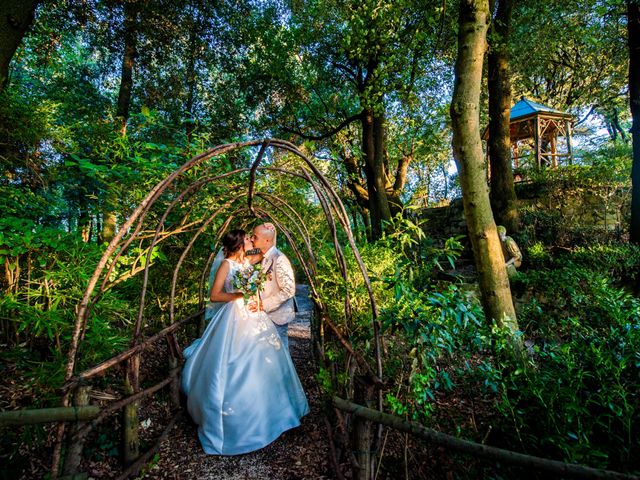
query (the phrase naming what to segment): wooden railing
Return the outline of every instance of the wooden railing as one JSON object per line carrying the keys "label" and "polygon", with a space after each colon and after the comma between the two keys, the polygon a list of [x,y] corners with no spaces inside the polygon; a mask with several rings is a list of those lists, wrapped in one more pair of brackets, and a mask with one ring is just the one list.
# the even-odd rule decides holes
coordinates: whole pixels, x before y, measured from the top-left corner
{"label": "wooden railing", "polygon": [[138,427],[137,408],[127,411],[127,407],[136,404],[142,399],[153,395],[165,387],[170,386],[170,398],[172,406],[172,416],[149,450],[125,461],[125,468],[117,478],[124,479],[137,474],[158,450],[161,443],[167,436],[182,413],[179,400],[180,363],[177,358],[178,353],[169,356],[169,370],[166,377],[158,383],[114,401],[106,406],[89,405],[90,387],[87,382],[93,377],[103,374],[110,369],[140,355],[143,350],[165,338],[174,349],[177,344],[174,334],[179,328],[200,317],[205,310],[202,309],[163,329],[149,338],[109,359],[74,376],[62,386],[62,393],[73,392],[74,406],[0,412],[0,425],[21,425],[41,423],[73,422],[72,430],[67,434],[67,447],[61,479],[83,478],[84,474],[78,472],[82,459],[82,453],[87,436],[95,428],[106,418],[118,411],[124,410],[125,416],[133,413],[137,418],[130,418],[122,430],[122,443],[129,451],[138,452],[140,443]]}
{"label": "wooden railing", "polygon": [[449,450],[534,470],[553,474],[563,478],[571,478],[600,480],[604,479],[619,480],[638,480],[638,476],[604,470],[537,457],[481,444],[451,436],[426,427],[416,422],[410,421],[333,396],[332,401],[334,406],[339,409],[361,419],[383,425],[397,430],[402,431]]}

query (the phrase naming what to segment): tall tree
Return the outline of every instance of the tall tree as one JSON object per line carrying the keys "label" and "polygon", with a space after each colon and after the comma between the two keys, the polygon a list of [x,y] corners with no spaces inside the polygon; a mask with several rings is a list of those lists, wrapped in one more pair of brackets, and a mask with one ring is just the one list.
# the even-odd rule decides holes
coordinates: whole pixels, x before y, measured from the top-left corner
{"label": "tall tree", "polygon": [[629,92],[632,121],[633,160],[632,165],[632,195],[630,239],[633,243],[640,244],[640,2],[636,0],[627,0],[627,20],[629,55]]}
{"label": "tall tree", "polygon": [[121,70],[120,85],[117,103],[116,115],[120,132],[123,137],[126,133],[127,124],[131,103],[131,99],[133,84],[133,73],[137,51],[136,47],[137,43],[137,20],[138,8],[135,0],[129,0],[124,3],[124,44]]}
{"label": "tall tree", "polygon": [[498,3],[495,16],[491,24],[488,60],[489,122],[489,137],[488,146],[490,165],[490,198],[493,211],[496,221],[505,226],[510,232],[519,230],[518,212],[516,206],[516,198],[512,166],[510,136],[510,111],[512,99],[511,90],[511,80],[509,66],[509,43],[514,0],[493,0],[490,11],[494,12],[494,4]]}
{"label": "tall tree", "polygon": [[185,120],[185,131],[188,141],[191,140],[195,124],[194,111],[194,107],[197,76],[196,68],[199,46],[199,39],[201,26],[200,11],[194,8],[193,14],[189,28],[188,49],[188,53],[186,69],[186,77],[187,97],[184,110]]}
{"label": "tall tree", "polygon": [[23,1],[7,0],[0,0],[0,90],[4,89],[8,81],[9,65],[21,41],[34,19],[35,10],[39,0],[27,0]]}
{"label": "tall tree", "polygon": [[[439,2],[426,6],[424,2],[377,0],[338,2],[327,0],[323,2],[310,2],[293,9],[293,23],[302,37],[299,58],[304,59],[303,65],[311,75],[304,77],[307,81],[293,89],[299,98],[293,103],[298,107],[289,110],[290,126],[289,131],[311,140],[332,141],[339,132],[357,126],[358,144],[343,161],[348,187],[356,198],[357,204],[368,209],[372,238],[380,238],[384,221],[389,221],[394,214],[402,209],[401,194],[405,186],[408,166],[413,156],[401,154],[391,158],[388,147],[389,113],[403,104],[403,97],[411,94],[425,65],[424,59],[436,36]],[[301,89],[309,94],[301,101],[299,93]]]}
{"label": "tall tree", "polygon": [[488,0],[460,0],[458,39],[458,52],[455,67],[455,83],[450,112],[452,121],[454,157],[458,166],[465,215],[474,255],[483,306],[486,317],[508,327],[514,332],[518,330],[518,326],[500,241],[491,209],[479,127],[479,108],[484,54],[486,47],[486,35],[489,18],[489,9]]}
{"label": "tall tree", "polygon": [[[121,136],[125,136],[130,113],[133,84],[133,74],[137,53],[138,17],[138,6],[136,0],[129,0],[124,3],[124,27],[123,31],[124,41],[118,98],[116,108],[116,126]],[[112,186],[108,186],[103,217],[102,241],[110,242],[115,235],[117,227],[117,196]]]}

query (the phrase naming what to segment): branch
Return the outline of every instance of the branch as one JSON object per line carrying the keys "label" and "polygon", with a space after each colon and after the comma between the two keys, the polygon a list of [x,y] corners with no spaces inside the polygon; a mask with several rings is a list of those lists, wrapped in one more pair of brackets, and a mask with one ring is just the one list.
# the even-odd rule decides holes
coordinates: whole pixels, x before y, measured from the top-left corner
{"label": "branch", "polygon": [[574,125],[577,126],[581,124],[587,120],[596,109],[598,106],[598,104],[594,104],[590,109],[586,115]]}
{"label": "branch", "polygon": [[333,128],[327,132],[320,134],[312,135],[314,134],[307,134],[299,130],[294,129],[290,127],[284,126],[281,128],[286,132],[291,133],[299,136],[304,139],[309,140],[323,140],[332,136],[336,134],[342,130],[355,121],[362,118],[362,111],[346,119],[337,126]]}
{"label": "branch", "polygon": [[344,154],[344,162],[347,173],[347,185],[354,195],[357,203],[364,208],[368,208],[369,204],[369,197],[368,192],[362,181],[360,174],[360,169],[354,156],[345,151]]}
{"label": "branch", "polygon": [[352,82],[357,86],[358,84],[358,74],[352,69],[347,66],[337,62],[333,62],[332,64],[336,69],[341,70],[347,73],[351,77],[350,80]]}
{"label": "branch", "polygon": [[412,154],[410,155],[402,155],[398,162],[393,189],[393,194],[399,196],[403,189],[405,184],[409,165],[412,158]]}

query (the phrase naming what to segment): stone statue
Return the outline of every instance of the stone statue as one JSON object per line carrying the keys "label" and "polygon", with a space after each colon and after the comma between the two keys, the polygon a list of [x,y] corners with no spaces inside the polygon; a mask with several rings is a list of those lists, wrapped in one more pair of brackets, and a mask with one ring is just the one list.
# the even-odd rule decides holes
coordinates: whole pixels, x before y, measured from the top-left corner
{"label": "stone statue", "polygon": [[506,235],[506,228],[500,225],[496,227],[501,241],[502,249],[509,278],[513,278],[516,274],[517,270],[515,270],[521,266],[523,256],[517,244],[514,239]]}

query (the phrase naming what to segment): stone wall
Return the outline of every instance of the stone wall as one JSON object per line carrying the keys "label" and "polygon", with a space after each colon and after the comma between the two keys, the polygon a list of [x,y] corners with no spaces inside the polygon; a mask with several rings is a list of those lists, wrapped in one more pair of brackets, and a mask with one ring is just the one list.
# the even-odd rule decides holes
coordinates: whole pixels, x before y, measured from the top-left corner
{"label": "stone wall", "polygon": [[[630,187],[626,188],[612,187],[605,185],[578,186],[566,182],[517,184],[518,206],[523,224],[523,231],[531,237],[547,233],[549,237],[556,237],[561,245],[576,240],[568,233],[575,230],[605,235],[621,236],[627,231],[630,212]],[[450,205],[424,209],[418,213],[419,218],[427,221],[424,227],[426,234],[434,238],[446,238],[458,235],[466,235],[467,231],[461,199],[455,199]]]}

